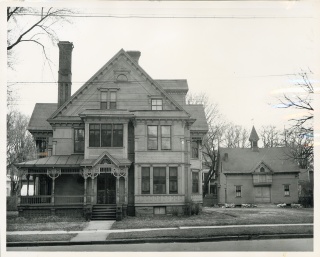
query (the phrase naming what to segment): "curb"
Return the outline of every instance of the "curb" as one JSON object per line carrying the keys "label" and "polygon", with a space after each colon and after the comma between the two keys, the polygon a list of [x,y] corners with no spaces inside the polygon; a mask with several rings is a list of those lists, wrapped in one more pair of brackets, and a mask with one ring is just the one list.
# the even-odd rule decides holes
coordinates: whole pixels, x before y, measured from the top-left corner
{"label": "curb", "polygon": [[219,236],[199,238],[164,238],[134,239],[118,239],[102,241],[49,241],[27,242],[7,242],[6,247],[23,247],[52,246],[84,245],[107,244],[130,244],[153,243],[173,243],[178,242],[182,243],[195,242],[233,241],[246,240],[251,240],[274,239],[284,239],[307,238],[313,238],[313,234],[271,234],[267,235],[250,235],[228,236]]}

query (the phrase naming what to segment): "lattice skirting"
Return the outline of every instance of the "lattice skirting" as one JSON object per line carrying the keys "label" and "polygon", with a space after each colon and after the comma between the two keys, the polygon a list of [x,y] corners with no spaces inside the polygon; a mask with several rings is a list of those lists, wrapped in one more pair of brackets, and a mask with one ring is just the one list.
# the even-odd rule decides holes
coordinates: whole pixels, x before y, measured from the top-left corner
{"label": "lattice skirting", "polygon": [[45,217],[49,216],[54,215],[62,217],[70,217],[79,218],[83,217],[84,210],[81,208],[78,209],[53,209],[28,209],[20,210],[19,212],[19,216],[26,217]]}

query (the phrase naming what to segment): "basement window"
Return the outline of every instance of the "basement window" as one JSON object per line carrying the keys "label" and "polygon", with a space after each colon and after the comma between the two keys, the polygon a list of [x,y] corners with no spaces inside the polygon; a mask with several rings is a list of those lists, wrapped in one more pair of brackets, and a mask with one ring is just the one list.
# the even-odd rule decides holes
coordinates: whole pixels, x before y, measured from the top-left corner
{"label": "basement window", "polygon": [[154,214],[159,214],[157,215],[161,214],[164,215],[162,214],[166,214],[166,207],[164,206],[160,207],[154,207]]}

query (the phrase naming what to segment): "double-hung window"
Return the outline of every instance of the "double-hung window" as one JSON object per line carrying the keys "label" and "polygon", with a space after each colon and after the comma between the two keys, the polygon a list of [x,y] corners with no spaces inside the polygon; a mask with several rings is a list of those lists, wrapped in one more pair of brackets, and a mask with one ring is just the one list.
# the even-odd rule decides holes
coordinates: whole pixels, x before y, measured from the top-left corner
{"label": "double-hung window", "polygon": [[161,126],[161,149],[164,150],[170,150],[171,148],[171,126]]}
{"label": "double-hung window", "polygon": [[90,124],[89,127],[89,147],[122,147],[123,145],[123,125],[121,124]]}
{"label": "double-hung window", "polygon": [[166,192],[166,167],[154,167],[153,170],[153,194],[165,194]]}
{"label": "double-hung window", "polygon": [[116,106],[117,99],[117,95],[115,91],[103,91],[101,92],[100,109],[116,109],[117,105]]}
{"label": "double-hung window", "polygon": [[290,196],[290,189],[289,185],[284,185],[284,195],[286,196]]}
{"label": "double-hung window", "polygon": [[142,180],[141,185],[141,193],[144,194],[150,194],[150,167],[142,167],[141,171],[142,175],[141,173]]}
{"label": "double-hung window", "polygon": [[241,197],[241,186],[236,186],[236,197]]}
{"label": "double-hung window", "polygon": [[151,110],[163,110],[163,104],[162,99],[151,99]]}
{"label": "double-hung window", "polygon": [[82,129],[74,129],[74,152],[77,153],[83,153],[84,151],[84,131],[86,130]]}
{"label": "double-hung window", "polygon": [[199,158],[199,146],[198,141],[194,140],[193,140],[191,144],[192,152],[192,158],[197,159]]}
{"label": "double-hung window", "polygon": [[90,124],[89,127],[89,147],[100,147],[100,124]]}
{"label": "double-hung window", "polygon": [[151,150],[157,150],[158,148],[158,126],[154,126],[152,125],[147,127],[148,131],[148,149]]}
{"label": "double-hung window", "polygon": [[199,193],[199,172],[192,172],[192,193]]}
{"label": "double-hung window", "polygon": [[[158,142],[160,139],[161,149],[162,150],[171,150],[171,126],[166,125],[160,126],[151,125],[147,127],[148,141],[148,150],[158,150]],[[158,138],[159,134],[158,132],[160,128],[160,138]]]}
{"label": "double-hung window", "polygon": [[177,167],[169,167],[169,194],[177,194],[178,192],[178,174]]}

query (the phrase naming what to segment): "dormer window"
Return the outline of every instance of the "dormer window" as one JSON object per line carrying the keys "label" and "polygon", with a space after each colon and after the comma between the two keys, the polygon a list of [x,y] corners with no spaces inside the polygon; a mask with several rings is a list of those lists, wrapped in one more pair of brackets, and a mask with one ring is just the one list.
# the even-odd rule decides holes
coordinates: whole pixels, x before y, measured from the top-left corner
{"label": "dormer window", "polygon": [[154,110],[163,110],[163,103],[162,99],[152,99],[151,102],[151,109]]}
{"label": "dormer window", "polygon": [[265,171],[264,167],[261,167],[260,170],[260,172],[265,172]]}
{"label": "dormer window", "polygon": [[117,95],[115,91],[103,91],[102,90],[101,95],[100,109],[116,109],[116,107]]}

